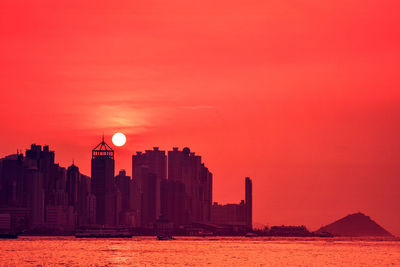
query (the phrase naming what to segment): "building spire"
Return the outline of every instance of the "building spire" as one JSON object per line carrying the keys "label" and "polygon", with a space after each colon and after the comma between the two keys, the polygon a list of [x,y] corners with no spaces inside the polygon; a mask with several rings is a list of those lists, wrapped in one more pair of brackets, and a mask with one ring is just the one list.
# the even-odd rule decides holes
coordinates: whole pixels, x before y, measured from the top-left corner
{"label": "building spire", "polygon": [[102,156],[109,157],[113,159],[114,157],[114,152],[112,148],[104,141],[104,132],[103,134],[101,143],[96,146],[92,151],[92,158],[94,158],[98,156]]}

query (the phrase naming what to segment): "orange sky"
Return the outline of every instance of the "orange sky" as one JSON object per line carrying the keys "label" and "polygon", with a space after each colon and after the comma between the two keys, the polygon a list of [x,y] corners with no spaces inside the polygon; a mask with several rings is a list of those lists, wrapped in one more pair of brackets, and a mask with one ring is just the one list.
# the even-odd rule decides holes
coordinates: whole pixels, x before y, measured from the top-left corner
{"label": "orange sky", "polygon": [[0,3],[0,157],[16,152],[16,148],[25,149],[32,143],[47,144],[56,151],[56,160],[63,166],[69,166],[73,158],[84,173],[90,174],[90,150],[99,142],[103,131],[111,144],[111,134],[117,131],[126,133],[128,140],[124,147],[116,149],[116,167],[131,170],[130,157],[133,152],[158,146],[162,149],[187,146],[201,156],[214,174],[214,200],[220,202],[239,202],[244,196],[244,176],[252,176],[254,187],[254,222],[269,224],[306,224],[311,230],[353,212],[364,212],[390,231],[400,235],[400,92],[399,88],[400,30],[400,1],[302,1],[298,0],[228,1],[95,1],[91,4],[80,3],[85,1],[19,1],[5,0]]}

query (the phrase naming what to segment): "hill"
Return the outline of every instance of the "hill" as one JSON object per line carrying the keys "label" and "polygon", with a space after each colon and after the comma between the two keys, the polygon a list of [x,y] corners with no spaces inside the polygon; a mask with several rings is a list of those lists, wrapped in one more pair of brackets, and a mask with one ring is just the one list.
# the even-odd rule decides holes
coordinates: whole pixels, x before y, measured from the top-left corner
{"label": "hill", "polygon": [[317,232],[321,233],[322,232],[328,232],[336,236],[351,236],[358,237],[362,236],[387,237],[393,236],[387,231],[379,225],[368,216],[367,216],[362,213],[354,213],[356,214],[351,214],[330,224],[320,228]]}

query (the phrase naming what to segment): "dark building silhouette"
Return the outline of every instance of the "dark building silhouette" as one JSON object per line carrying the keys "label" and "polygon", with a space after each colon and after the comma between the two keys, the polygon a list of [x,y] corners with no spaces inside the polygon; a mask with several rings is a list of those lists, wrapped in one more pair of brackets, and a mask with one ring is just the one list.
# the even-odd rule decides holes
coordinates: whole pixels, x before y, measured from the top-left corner
{"label": "dark building silhouette", "polygon": [[67,168],[67,177],[66,188],[68,199],[68,204],[75,207],[78,203],[78,189],[79,181],[80,177],[79,168],[73,164]]}
{"label": "dark building silhouette", "polygon": [[57,172],[57,168],[55,165],[55,155],[54,151],[50,151],[48,146],[43,146],[43,151],[41,145],[32,144],[30,149],[26,150],[26,158],[31,161],[29,164],[30,168],[34,168],[34,165],[36,165],[37,171],[41,174],[42,178],[43,187],[44,193],[44,205],[51,204],[51,199],[55,189],[56,185],[56,179],[54,179],[57,175],[56,170]]}
{"label": "dark building silhouette", "polygon": [[124,170],[120,170],[118,175],[115,178],[117,189],[120,192],[121,198],[120,214],[119,215],[120,219],[119,220],[122,224],[127,225],[128,225],[132,224],[128,222],[129,218],[126,217],[131,215],[126,213],[130,213],[131,206],[130,205],[131,183],[131,177],[126,175],[126,171]]}
{"label": "dark building silhouette", "polygon": [[110,146],[105,143],[103,138],[102,142],[92,150],[91,171],[91,175],[92,183],[91,181],[92,192],[96,198],[96,223],[100,225],[107,225],[112,226],[118,224],[117,199],[118,197],[116,187],[114,180],[114,152]]}
{"label": "dark building silhouette", "polygon": [[248,230],[252,230],[252,182],[250,178],[246,176],[245,181],[245,200],[241,200],[240,204],[229,204],[221,205],[215,202],[212,207],[211,214],[212,222],[216,224],[225,225],[235,225],[239,227],[245,228]]}
{"label": "dark building silhouette", "polygon": [[161,214],[161,206],[160,193],[161,181],[166,179],[166,159],[165,151],[161,151],[158,147],[154,147],[153,150],[146,150],[145,153],[139,152],[132,156],[132,173],[133,187],[132,191],[135,192],[134,206],[133,208],[136,212],[137,221],[136,225],[142,227],[150,227],[152,228],[155,221]]}
{"label": "dark building silhouette", "polygon": [[252,182],[250,178],[246,176],[245,181],[245,203],[246,223],[249,228],[252,229]]}
{"label": "dark building silhouette", "polygon": [[79,172],[79,168],[73,164],[67,168],[67,184],[68,204],[72,206],[76,215],[76,222],[77,226],[82,226],[86,225],[95,224],[96,220],[96,200],[95,196],[91,192],[91,183],[90,177],[84,175]]}
{"label": "dark building silhouette", "polygon": [[245,225],[246,223],[246,212],[245,203],[243,200],[238,204],[226,204],[222,205],[215,202],[212,207],[212,219],[213,223],[224,225],[234,224],[237,225]]}
{"label": "dark building silhouette", "polygon": [[205,222],[210,220],[211,215],[212,193],[212,174],[201,162],[201,156],[195,155],[187,146],[180,152],[178,148],[174,147],[173,150],[168,152],[168,179],[174,181],[182,183],[185,187],[184,221],[187,223],[198,222]]}
{"label": "dark building silhouette", "polygon": [[178,181],[164,179],[161,184],[161,204],[162,216],[169,221],[177,225],[182,225],[187,223],[187,212],[185,186],[182,182]]}
{"label": "dark building silhouette", "polygon": [[9,206],[22,207],[24,204],[24,183],[23,179],[24,177],[23,158],[23,154],[18,154],[12,155],[6,157],[0,161],[1,170],[0,177],[1,181],[2,181],[0,189],[0,206]]}

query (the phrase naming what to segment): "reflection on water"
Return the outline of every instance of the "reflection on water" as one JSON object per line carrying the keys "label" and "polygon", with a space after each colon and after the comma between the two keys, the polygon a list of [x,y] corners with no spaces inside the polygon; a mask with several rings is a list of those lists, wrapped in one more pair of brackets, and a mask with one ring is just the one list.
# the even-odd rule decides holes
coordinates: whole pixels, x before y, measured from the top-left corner
{"label": "reflection on water", "polygon": [[113,265],[148,266],[171,265],[180,266],[184,265],[189,266],[209,265],[214,266],[317,266],[390,266],[400,265],[400,241],[352,240],[346,239],[272,238],[195,238],[183,237],[170,241],[158,241],[151,237],[137,237],[130,239],[76,239],[72,237],[21,237],[16,240],[0,240],[0,266],[10,266],[39,265],[46,266],[63,265],[72,266],[83,265],[100,266]]}

